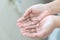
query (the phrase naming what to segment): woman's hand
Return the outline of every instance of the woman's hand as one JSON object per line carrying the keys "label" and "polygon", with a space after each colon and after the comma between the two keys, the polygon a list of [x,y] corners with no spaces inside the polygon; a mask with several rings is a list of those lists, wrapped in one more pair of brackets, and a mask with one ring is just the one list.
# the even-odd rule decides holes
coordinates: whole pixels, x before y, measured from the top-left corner
{"label": "woman's hand", "polygon": [[38,5],[34,5],[27,9],[23,16],[19,19],[18,18],[17,24],[19,27],[23,27],[21,25],[25,24],[26,23],[31,23],[29,25],[37,24],[38,22],[48,15],[49,15],[48,9],[46,12],[47,6],[46,8],[45,4],[36,4]]}
{"label": "woman's hand", "polygon": [[[35,5],[27,9],[27,10],[21,18],[17,21],[17,25],[21,28],[21,33],[26,36],[31,37],[37,38],[35,37],[40,38],[44,38],[48,36],[54,29],[56,25],[56,20],[55,22],[54,16],[47,16],[51,14],[55,14],[59,12],[60,12],[60,5],[59,4],[60,2],[59,2],[53,1],[55,2],[48,3],[46,7],[46,4],[41,4]],[[49,4],[49,8],[48,6]]]}
{"label": "woman's hand", "polygon": [[51,15],[46,17],[45,18],[35,25],[31,25],[31,26],[26,25],[26,27],[25,28],[21,28],[20,31],[23,35],[28,37],[35,38],[45,38],[51,34],[52,32],[56,27],[56,22],[54,16],[55,15]]}

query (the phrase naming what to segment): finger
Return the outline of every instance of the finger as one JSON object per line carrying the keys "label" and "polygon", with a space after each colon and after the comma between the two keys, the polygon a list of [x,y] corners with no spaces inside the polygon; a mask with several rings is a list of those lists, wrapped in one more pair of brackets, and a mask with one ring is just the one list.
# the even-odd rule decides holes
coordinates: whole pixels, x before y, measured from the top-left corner
{"label": "finger", "polygon": [[19,20],[16,21],[18,22],[22,22],[29,18],[29,14],[30,15],[32,11],[30,7]]}
{"label": "finger", "polygon": [[25,36],[33,38],[41,38],[43,36],[41,34],[43,33],[39,34],[41,33],[35,33],[37,32],[31,33],[25,31],[25,30],[21,32],[23,33],[22,34]]}
{"label": "finger", "polygon": [[24,33],[28,31],[27,30],[23,28],[21,28],[20,31],[20,33]]}
{"label": "finger", "polygon": [[28,8],[30,9],[27,9],[23,16],[24,17],[26,17],[30,15],[31,12],[32,14],[32,8]]}
{"label": "finger", "polygon": [[25,27],[26,30],[31,30],[36,28],[36,26],[28,26],[30,27]]}
{"label": "finger", "polygon": [[24,28],[23,29],[19,31],[24,32],[33,33],[37,31],[34,29],[28,29],[28,30]]}
{"label": "finger", "polygon": [[31,37],[31,38],[35,36],[34,34],[33,36],[33,33],[26,32],[25,30],[21,30],[21,32],[24,36]]}
{"label": "finger", "polygon": [[21,23],[28,19],[29,18],[22,17],[18,19],[17,22],[17,23]]}
{"label": "finger", "polygon": [[17,26],[20,28],[24,27],[23,26],[23,24],[21,23],[17,23]]}
{"label": "finger", "polygon": [[34,23],[33,22],[29,22],[27,23],[17,23],[17,27],[18,25],[21,29],[22,28],[33,26]]}
{"label": "finger", "polygon": [[31,29],[35,29],[39,27],[39,24],[37,24],[35,25],[30,26],[24,28],[28,30]]}
{"label": "finger", "polygon": [[39,28],[35,25],[33,26],[25,27],[24,29],[31,33],[32,33],[36,32],[36,28]]}
{"label": "finger", "polygon": [[30,21],[26,23],[17,23],[17,25],[21,28],[34,28],[39,26],[40,25],[35,22],[30,22]]}

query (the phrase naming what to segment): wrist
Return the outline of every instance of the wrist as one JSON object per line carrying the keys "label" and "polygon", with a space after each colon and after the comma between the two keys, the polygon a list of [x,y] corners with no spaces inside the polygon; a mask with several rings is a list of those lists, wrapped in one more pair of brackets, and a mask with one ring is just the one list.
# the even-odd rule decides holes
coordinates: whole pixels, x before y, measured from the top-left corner
{"label": "wrist", "polygon": [[55,1],[48,3],[45,5],[46,9],[47,10],[48,10],[50,14],[56,14],[60,12],[60,1],[58,2],[59,1]]}
{"label": "wrist", "polygon": [[60,28],[60,18],[59,20],[60,16],[54,16],[55,23],[56,27],[55,25],[56,28]]}

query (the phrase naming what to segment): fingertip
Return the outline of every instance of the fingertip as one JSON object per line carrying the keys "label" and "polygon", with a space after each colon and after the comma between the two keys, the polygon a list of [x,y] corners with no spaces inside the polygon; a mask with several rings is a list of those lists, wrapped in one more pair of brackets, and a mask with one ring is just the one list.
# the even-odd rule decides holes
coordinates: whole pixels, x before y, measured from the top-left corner
{"label": "fingertip", "polygon": [[18,23],[16,24],[19,28],[23,28],[24,27],[22,23]]}
{"label": "fingertip", "polygon": [[23,28],[21,28],[20,31],[22,34],[26,33],[26,30]]}
{"label": "fingertip", "polygon": [[17,22],[17,23],[22,22],[23,22],[23,19],[25,18],[22,17],[18,19]]}
{"label": "fingertip", "polygon": [[29,16],[32,11],[31,7],[30,9],[29,7],[24,14],[24,18],[25,17]]}
{"label": "fingertip", "polygon": [[17,20],[17,23],[21,22],[21,18]]}

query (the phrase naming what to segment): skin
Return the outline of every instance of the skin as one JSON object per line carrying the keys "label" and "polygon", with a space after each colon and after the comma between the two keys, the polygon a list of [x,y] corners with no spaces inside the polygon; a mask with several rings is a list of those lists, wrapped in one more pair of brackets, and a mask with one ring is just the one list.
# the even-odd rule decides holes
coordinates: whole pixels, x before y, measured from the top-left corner
{"label": "skin", "polygon": [[[60,18],[59,20],[60,16],[50,15],[46,17],[44,19],[38,23],[39,24],[38,27],[32,27],[34,26],[30,27],[25,27],[24,29],[20,29],[20,32],[25,36],[33,38],[45,38],[51,34],[55,28],[60,28]],[[29,31],[26,31],[30,29],[32,31],[34,32],[27,32]],[[34,29],[34,30],[33,31],[33,29]]]}
{"label": "skin", "polygon": [[[55,28],[59,28],[60,27],[59,23],[60,25],[59,21],[60,23],[60,18],[59,20],[60,17],[59,16],[55,16],[52,14],[58,14],[56,13],[60,12],[60,1],[58,0],[56,0],[50,3],[44,4],[40,4],[34,5],[27,9],[23,16],[19,19],[17,20],[17,24],[20,29],[20,33],[21,33],[25,36],[33,38],[45,38],[51,34]],[[59,27],[56,27],[57,26]]]}

